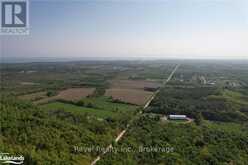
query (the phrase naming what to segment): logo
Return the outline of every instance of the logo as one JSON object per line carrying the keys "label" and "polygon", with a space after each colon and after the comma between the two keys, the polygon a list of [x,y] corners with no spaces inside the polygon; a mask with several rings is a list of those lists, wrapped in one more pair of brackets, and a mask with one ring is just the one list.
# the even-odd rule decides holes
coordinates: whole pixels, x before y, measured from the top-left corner
{"label": "logo", "polygon": [[0,153],[0,163],[7,164],[16,164],[20,165],[18,164],[23,164],[24,162],[24,156],[20,155],[21,156],[13,156],[8,153]]}
{"label": "logo", "polygon": [[0,0],[1,6],[0,4],[1,16],[1,26],[0,28],[1,32],[0,34],[7,35],[25,35],[29,34],[29,5],[28,0]]}

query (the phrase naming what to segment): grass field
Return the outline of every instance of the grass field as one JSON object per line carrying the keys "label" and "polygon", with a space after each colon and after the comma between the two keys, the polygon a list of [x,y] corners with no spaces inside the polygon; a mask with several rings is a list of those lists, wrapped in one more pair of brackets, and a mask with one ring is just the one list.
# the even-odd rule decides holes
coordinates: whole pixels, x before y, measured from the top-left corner
{"label": "grass field", "polygon": [[74,113],[85,113],[96,116],[97,117],[103,118],[110,117],[116,115],[116,113],[112,111],[102,110],[104,109],[98,109],[83,107],[70,104],[59,102],[53,102],[40,106],[43,108],[47,110],[61,110]]}
{"label": "grass field", "polygon": [[90,103],[94,105],[97,109],[102,109],[112,111],[134,111],[139,106],[125,104],[119,103],[115,103],[111,102],[111,99],[105,96],[101,96],[103,97],[91,98],[84,98],[80,101],[82,101],[86,104]]}
{"label": "grass field", "polygon": [[49,103],[42,105],[40,106],[48,110],[62,110],[75,113],[87,113],[101,118],[112,117],[116,116],[121,113],[126,113],[126,112],[130,114],[134,113],[137,108],[137,106],[119,103],[112,103],[110,99],[106,97],[100,97],[96,98],[85,98],[80,101],[83,101],[85,105],[88,105],[90,102],[92,106],[92,108],[83,106],[79,106],[68,103],[63,103],[58,101]]}

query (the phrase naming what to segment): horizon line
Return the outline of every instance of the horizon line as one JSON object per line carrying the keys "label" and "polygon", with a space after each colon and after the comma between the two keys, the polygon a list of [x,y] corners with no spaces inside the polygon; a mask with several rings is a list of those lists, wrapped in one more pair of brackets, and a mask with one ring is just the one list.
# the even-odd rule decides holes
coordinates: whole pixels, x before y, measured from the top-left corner
{"label": "horizon line", "polygon": [[192,61],[196,60],[201,61],[244,61],[244,59],[247,63],[248,59],[248,58],[180,58],[172,57],[158,58],[154,57],[150,58],[144,57],[139,58],[137,57],[123,57],[125,58],[117,57],[67,57],[24,57],[26,58],[15,57],[5,58],[4,60],[3,56],[0,60],[1,65],[2,64],[9,63],[7,64],[14,63],[33,63],[60,62],[74,62],[93,61],[149,61],[168,60],[174,60],[181,61],[183,60]]}

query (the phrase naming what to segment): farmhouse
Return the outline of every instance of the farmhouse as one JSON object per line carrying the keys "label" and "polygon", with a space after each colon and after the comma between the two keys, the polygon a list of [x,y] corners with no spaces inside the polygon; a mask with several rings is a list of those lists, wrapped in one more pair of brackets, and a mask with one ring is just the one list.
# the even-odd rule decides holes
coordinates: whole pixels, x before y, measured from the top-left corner
{"label": "farmhouse", "polygon": [[169,115],[169,119],[174,120],[187,120],[187,116],[185,115]]}

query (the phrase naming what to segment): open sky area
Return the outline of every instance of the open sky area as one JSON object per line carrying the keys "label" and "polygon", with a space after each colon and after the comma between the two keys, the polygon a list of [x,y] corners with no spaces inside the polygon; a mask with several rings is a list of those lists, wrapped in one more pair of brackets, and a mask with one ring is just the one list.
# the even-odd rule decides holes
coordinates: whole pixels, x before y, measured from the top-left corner
{"label": "open sky area", "polygon": [[130,58],[150,59],[154,58],[205,59],[248,59],[248,0],[124,0],[62,0],[30,0],[30,35],[26,36],[1,36],[1,53],[4,58],[13,57],[24,58],[40,58],[44,57],[59,58],[88,58],[92,57],[97,58]]}

